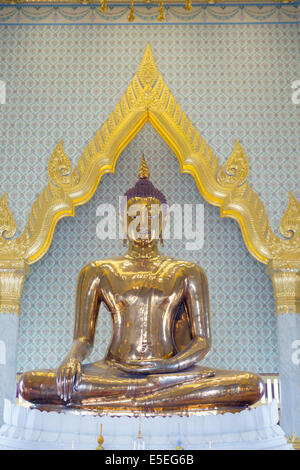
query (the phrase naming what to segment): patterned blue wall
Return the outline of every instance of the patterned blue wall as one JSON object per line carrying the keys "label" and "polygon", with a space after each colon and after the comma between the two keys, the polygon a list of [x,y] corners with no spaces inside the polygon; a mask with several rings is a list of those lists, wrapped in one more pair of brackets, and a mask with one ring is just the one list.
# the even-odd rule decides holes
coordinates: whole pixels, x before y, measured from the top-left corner
{"label": "patterned blue wall", "polygon": [[[178,102],[213,149],[221,162],[225,162],[233,147],[233,139],[239,139],[245,149],[251,168],[250,181],[263,199],[273,228],[277,228],[287,202],[287,194],[290,189],[299,199],[299,109],[291,100],[291,83],[300,76],[299,25],[138,26],[86,26],[0,27],[1,79],[7,84],[7,104],[0,106],[1,192],[8,191],[10,205],[21,231],[25,224],[32,202],[47,182],[47,165],[50,155],[58,140],[63,138],[68,156],[75,162],[86,145],[117,103],[138,67],[147,42],[151,45],[158,66]],[[200,252],[185,251],[184,241],[166,242],[164,253],[196,261],[207,271],[210,286],[213,336],[213,348],[206,362],[217,367],[242,368],[265,372],[276,372],[278,368],[276,329],[271,283],[263,267],[248,254],[237,225],[232,220],[219,218],[219,210],[206,204],[202,199],[191,176],[179,174],[179,162],[150,125],[146,125],[119,157],[115,175],[104,175],[93,200],[76,210],[76,218],[59,221],[52,245],[47,255],[32,268],[24,287],[18,356],[18,370],[56,366],[71,345],[75,288],[78,270],[91,259],[109,256],[123,250],[120,240],[100,242],[96,236],[96,208],[100,203],[111,202],[117,205],[118,197],[135,181],[140,154],[144,151],[148,159],[153,181],[167,196],[170,202],[203,203],[205,216],[205,244]],[[111,326],[108,314],[104,310],[100,317],[93,360],[103,355],[110,336]]]}

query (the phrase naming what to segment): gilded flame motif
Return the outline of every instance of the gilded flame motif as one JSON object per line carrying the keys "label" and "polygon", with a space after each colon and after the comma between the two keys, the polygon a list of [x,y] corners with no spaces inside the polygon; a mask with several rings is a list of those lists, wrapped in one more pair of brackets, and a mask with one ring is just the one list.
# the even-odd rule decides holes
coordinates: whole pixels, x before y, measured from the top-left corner
{"label": "gilded flame motif", "polygon": [[249,167],[247,159],[244,151],[240,143],[236,141],[234,150],[231,155],[228,159],[225,166],[225,172],[221,165],[219,171],[217,178],[218,183],[225,186],[230,185],[240,186],[245,182],[248,176],[249,172]]}
{"label": "gilded flame motif", "polygon": [[[289,193],[289,201],[287,209],[283,216],[281,220],[280,227],[280,231],[283,236],[286,237],[284,240],[275,237],[273,233],[271,234],[270,238],[272,246],[272,258],[276,258],[293,259],[295,254],[296,253],[300,253],[300,205],[292,193]],[[297,259],[300,258],[298,255]]]}
{"label": "gilded flame motif", "polygon": [[[299,236],[299,204],[294,197],[282,221],[288,218],[290,229],[283,229],[283,236],[290,235],[289,230],[293,230],[293,237],[283,240],[275,236],[270,226],[264,205],[247,180],[249,169],[247,158],[243,149],[238,141],[224,168],[220,166],[217,158],[175,100],[158,71],[149,44],[139,68],[121,100],[81,156],[77,166],[71,175],[71,165],[60,142],[52,155],[49,166],[49,177],[53,184],[62,189],[60,193],[50,187],[50,197],[44,197],[43,202],[37,210],[38,201],[33,207],[29,220],[47,219],[46,227],[43,231],[31,228],[30,233],[37,232],[29,248],[27,262],[34,263],[45,254],[50,245],[56,222],[65,215],[74,215],[74,207],[88,201],[93,194],[103,174],[107,172],[113,172],[119,154],[148,120],[170,146],[178,157],[182,171],[193,174],[202,195],[210,203],[220,207],[222,217],[232,217],[239,223],[246,246],[252,255],[261,262],[266,264],[275,257],[281,256],[285,257],[287,252],[293,257],[300,257]],[[286,222],[282,222],[282,227],[286,227]]]}
{"label": "gilded flame motif", "polygon": [[71,174],[72,165],[65,152],[63,147],[63,143],[61,140],[57,145],[54,151],[51,156],[48,166],[48,174],[49,178],[55,185],[60,186],[65,184],[70,185],[76,185],[79,181],[79,176],[76,168]]}
{"label": "gilded flame motif", "polygon": [[139,69],[139,77],[141,85],[145,88],[146,86],[153,87],[154,84],[157,78],[158,74],[157,68],[154,59],[153,61],[153,56],[150,47],[147,47]]}
{"label": "gilded flame motif", "polygon": [[5,195],[0,199],[0,264],[2,259],[6,260],[10,259],[13,260],[17,260],[25,258],[28,249],[29,243],[29,237],[27,227],[24,231],[21,236],[17,238],[12,238],[16,235],[17,228],[15,220],[8,206],[7,201],[7,194],[3,194]]}
{"label": "gilded flame motif", "polygon": [[139,178],[142,179],[148,179],[150,177],[150,173],[147,165],[145,159],[144,154],[142,157],[142,160],[138,175]]}

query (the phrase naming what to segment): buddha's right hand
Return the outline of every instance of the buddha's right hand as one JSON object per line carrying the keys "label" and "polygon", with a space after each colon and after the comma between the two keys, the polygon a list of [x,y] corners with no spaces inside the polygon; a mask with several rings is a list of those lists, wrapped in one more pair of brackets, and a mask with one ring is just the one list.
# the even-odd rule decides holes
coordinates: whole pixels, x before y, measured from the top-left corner
{"label": "buddha's right hand", "polygon": [[57,394],[63,401],[67,402],[71,400],[72,395],[73,391],[77,388],[81,381],[82,371],[82,365],[80,360],[76,358],[72,357],[67,359],[61,364],[57,370],[57,375],[56,379],[57,387]]}

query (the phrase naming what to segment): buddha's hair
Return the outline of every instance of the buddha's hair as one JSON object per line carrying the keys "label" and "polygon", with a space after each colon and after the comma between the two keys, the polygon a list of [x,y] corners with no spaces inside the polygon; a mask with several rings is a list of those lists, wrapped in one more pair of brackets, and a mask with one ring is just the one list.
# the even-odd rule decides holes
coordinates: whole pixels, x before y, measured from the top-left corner
{"label": "buddha's hair", "polygon": [[166,204],[167,202],[166,198],[163,193],[156,188],[155,187],[149,179],[139,179],[136,183],[134,187],[130,188],[125,194],[127,198],[127,200],[138,197],[144,198],[151,197],[156,199],[162,204]]}
{"label": "buddha's hair", "polygon": [[126,209],[126,204],[130,199],[139,198],[153,198],[159,201],[159,203],[163,205],[163,211],[165,214],[166,210],[164,205],[167,204],[167,199],[161,191],[157,189],[149,179],[150,175],[145,159],[143,154],[139,174],[139,178],[135,185],[131,188],[127,190],[121,203],[121,211],[123,216]]}

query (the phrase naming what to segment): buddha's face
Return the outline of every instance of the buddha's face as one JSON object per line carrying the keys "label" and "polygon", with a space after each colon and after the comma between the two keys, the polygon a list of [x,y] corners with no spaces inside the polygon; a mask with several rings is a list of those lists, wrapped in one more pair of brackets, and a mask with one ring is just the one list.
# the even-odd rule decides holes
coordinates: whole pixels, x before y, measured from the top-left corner
{"label": "buddha's face", "polygon": [[136,197],[129,200],[127,206],[127,225],[126,230],[129,241],[133,241],[143,246],[148,245],[154,241],[159,239],[163,228],[163,215],[160,201],[151,197],[140,198],[142,197]]}

